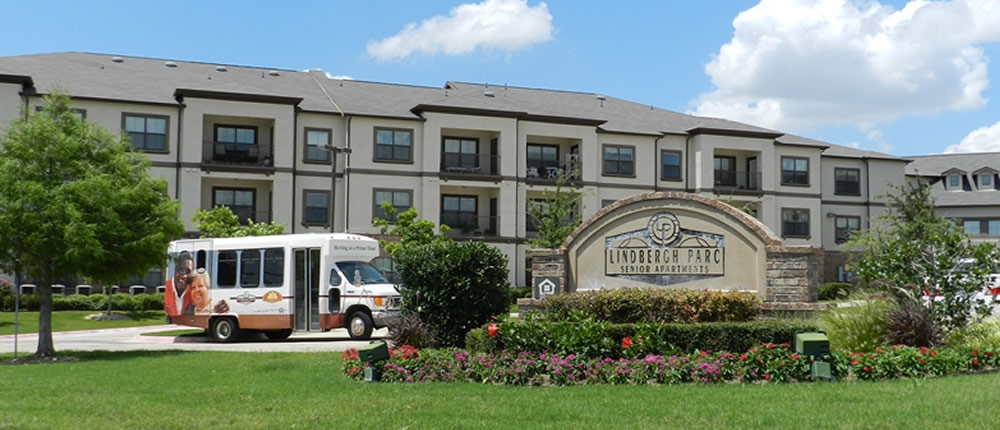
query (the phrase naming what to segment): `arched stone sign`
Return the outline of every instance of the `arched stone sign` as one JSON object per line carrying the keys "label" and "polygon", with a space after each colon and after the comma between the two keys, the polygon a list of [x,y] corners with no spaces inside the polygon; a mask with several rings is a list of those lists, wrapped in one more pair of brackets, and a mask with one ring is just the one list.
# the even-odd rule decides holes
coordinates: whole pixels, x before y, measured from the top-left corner
{"label": "arched stone sign", "polygon": [[769,274],[769,254],[786,253],[779,238],[757,219],[720,201],[695,194],[676,192],[659,192],[639,195],[618,201],[599,211],[577,228],[563,244],[560,254],[566,266],[564,292],[631,287],[659,287],[722,290],[736,289],[755,292],[764,300],[774,300],[767,294]]}

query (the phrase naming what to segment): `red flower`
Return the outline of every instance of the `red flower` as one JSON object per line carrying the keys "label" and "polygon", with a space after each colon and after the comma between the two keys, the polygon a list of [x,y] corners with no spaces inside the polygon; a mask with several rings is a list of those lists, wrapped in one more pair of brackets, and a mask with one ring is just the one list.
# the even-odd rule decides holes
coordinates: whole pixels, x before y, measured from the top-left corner
{"label": "red flower", "polygon": [[858,364],[859,361],[857,360],[852,360],[851,362],[850,360],[850,365],[853,365],[851,366]]}
{"label": "red flower", "polygon": [[862,372],[868,373],[872,370],[871,369],[869,366],[865,366],[862,370],[864,371]]}
{"label": "red flower", "polygon": [[918,358],[918,360],[921,364],[925,364],[927,362],[922,358]]}
{"label": "red flower", "polygon": [[497,331],[498,331],[496,323],[492,323],[488,325],[487,330],[488,333],[490,337],[496,337]]}
{"label": "red flower", "polygon": [[632,341],[629,336],[628,338],[627,336],[622,339],[622,349],[626,349],[630,347],[632,345]]}
{"label": "red flower", "polygon": [[919,349],[921,354],[927,354],[927,347],[925,346],[921,346]]}
{"label": "red flower", "polygon": [[747,359],[748,357],[749,356],[745,353],[740,356],[740,360],[743,361]]}
{"label": "red flower", "polygon": [[768,381],[771,379],[771,375],[769,374],[764,374],[764,379]]}
{"label": "red flower", "polygon": [[876,351],[876,353],[882,353],[884,352],[881,348],[877,348]]}
{"label": "red flower", "polygon": [[773,349],[774,345],[769,343],[764,345],[766,349],[771,350],[769,349]]}
{"label": "red flower", "polygon": [[929,355],[933,357],[934,356],[937,354],[935,350],[931,350],[929,354]]}
{"label": "red flower", "polygon": [[978,356],[979,352],[979,350],[978,349],[971,351],[971,356],[974,357]]}
{"label": "red flower", "polygon": [[978,366],[979,363],[977,359],[972,359],[971,363],[973,367]]}

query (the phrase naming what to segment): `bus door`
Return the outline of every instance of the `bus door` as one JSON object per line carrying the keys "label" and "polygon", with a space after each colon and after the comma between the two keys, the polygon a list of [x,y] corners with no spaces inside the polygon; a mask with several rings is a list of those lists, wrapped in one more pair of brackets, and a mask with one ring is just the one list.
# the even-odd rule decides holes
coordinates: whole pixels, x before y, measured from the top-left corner
{"label": "bus door", "polygon": [[294,288],[294,312],[295,330],[308,331],[320,331],[319,313],[320,270],[321,256],[320,248],[299,248],[294,250],[295,271]]}

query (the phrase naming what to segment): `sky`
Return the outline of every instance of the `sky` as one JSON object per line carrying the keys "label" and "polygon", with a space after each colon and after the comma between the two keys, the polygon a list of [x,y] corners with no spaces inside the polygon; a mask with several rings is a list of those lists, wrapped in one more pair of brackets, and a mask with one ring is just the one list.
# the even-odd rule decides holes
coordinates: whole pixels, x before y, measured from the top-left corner
{"label": "sky", "polygon": [[963,152],[1000,152],[1000,66],[991,66],[991,59],[1000,59],[1000,0],[711,0],[635,0],[612,2],[581,0],[262,1],[38,0],[7,2],[0,30],[0,56],[74,51],[295,70],[321,69],[331,75],[359,80],[440,87],[449,81],[458,81],[596,93],[679,112],[726,118],[837,144],[902,156]]}

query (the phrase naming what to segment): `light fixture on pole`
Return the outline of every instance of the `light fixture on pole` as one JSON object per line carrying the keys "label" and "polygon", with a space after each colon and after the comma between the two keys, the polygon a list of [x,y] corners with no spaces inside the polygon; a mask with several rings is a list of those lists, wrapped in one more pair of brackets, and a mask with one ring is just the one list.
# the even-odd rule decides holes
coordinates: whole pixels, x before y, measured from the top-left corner
{"label": "light fixture on pole", "polygon": [[329,206],[331,214],[330,227],[330,232],[335,232],[335,219],[336,219],[334,207],[335,207],[336,186],[337,164],[337,154],[349,154],[352,152],[351,148],[338,147],[328,144],[329,145],[319,146],[319,149],[331,152],[331,158],[332,171],[331,178],[331,190]]}

